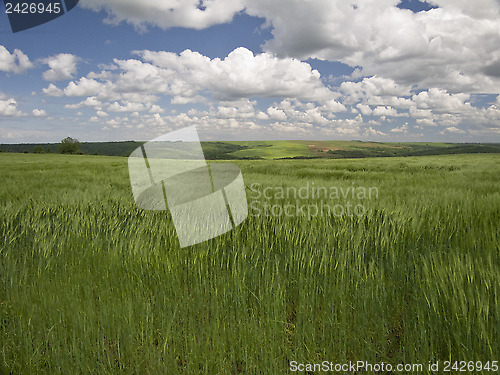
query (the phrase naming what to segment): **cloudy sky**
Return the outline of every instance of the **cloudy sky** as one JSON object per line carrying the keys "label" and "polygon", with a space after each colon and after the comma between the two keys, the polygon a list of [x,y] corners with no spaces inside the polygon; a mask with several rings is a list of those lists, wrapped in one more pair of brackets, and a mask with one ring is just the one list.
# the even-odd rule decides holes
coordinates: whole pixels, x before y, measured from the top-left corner
{"label": "cloudy sky", "polygon": [[147,140],[184,126],[197,125],[203,139],[235,140],[284,139],[317,139],[407,141],[500,142],[500,0],[325,0],[81,0],[79,5],[65,16],[30,30],[12,34],[2,3],[0,12],[0,143],[37,142],[56,142],[69,135],[82,141]]}

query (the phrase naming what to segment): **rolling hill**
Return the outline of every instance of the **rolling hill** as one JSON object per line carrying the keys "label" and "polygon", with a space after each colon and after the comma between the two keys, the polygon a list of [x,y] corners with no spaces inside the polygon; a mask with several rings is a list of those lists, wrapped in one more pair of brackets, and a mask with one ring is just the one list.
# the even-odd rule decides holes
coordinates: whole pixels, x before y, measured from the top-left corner
{"label": "rolling hill", "polygon": [[[500,143],[421,143],[389,142],[341,141],[283,141],[237,141],[201,142],[207,160],[256,160],[261,159],[265,160],[282,159],[311,159],[315,158],[332,159],[378,157],[428,156],[433,155],[483,153],[500,153]],[[127,156],[145,142],[129,141],[123,142],[87,142],[81,143],[81,150],[83,154],[92,155],[119,156]],[[0,144],[0,152],[31,153],[35,152],[44,153],[57,153],[59,144],[55,143],[40,144],[32,143],[30,144]]]}

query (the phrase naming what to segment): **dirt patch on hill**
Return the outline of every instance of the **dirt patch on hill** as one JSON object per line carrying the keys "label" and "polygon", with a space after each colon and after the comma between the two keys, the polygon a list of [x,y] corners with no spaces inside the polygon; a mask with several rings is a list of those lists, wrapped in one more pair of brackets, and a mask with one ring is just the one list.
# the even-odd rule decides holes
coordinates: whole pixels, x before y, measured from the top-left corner
{"label": "dirt patch on hill", "polygon": [[325,143],[316,143],[314,144],[307,144],[308,149],[313,152],[317,153],[320,152],[324,152],[341,150],[345,150],[346,149],[335,145],[329,145]]}

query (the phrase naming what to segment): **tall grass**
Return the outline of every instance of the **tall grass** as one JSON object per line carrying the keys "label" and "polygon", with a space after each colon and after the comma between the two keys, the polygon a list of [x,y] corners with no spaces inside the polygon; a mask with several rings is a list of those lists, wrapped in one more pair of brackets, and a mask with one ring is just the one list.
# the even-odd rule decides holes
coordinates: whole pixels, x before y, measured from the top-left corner
{"label": "tall grass", "polygon": [[[490,361],[499,359],[499,288],[500,156],[480,155],[358,160],[270,161],[239,162],[247,185],[300,187],[313,180],[316,186],[377,186],[379,199],[359,200],[367,209],[365,216],[339,217],[328,215],[314,217],[252,216],[231,232],[201,244],[180,249],[169,213],[143,211],[135,207],[129,186],[126,159],[106,157],[2,154],[0,160],[3,181],[0,190],[0,374],[280,374],[288,372],[290,360],[303,363],[359,361],[397,363],[425,363],[438,360]],[[282,205],[294,202],[290,199],[272,201]]]}

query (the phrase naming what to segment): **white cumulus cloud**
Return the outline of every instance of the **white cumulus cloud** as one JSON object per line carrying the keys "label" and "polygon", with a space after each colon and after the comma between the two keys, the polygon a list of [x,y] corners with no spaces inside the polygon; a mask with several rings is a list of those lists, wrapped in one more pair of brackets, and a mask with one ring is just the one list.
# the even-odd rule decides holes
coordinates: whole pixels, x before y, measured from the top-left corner
{"label": "white cumulus cloud", "polygon": [[77,56],[70,54],[63,53],[41,60],[48,65],[50,69],[43,73],[43,78],[48,81],[54,82],[57,81],[73,79],[75,74],[77,73],[77,64],[79,60]]}
{"label": "white cumulus cloud", "polygon": [[104,84],[93,79],[89,79],[85,77],[81,77],[79,81],[76,82],[72,81],[68,85],[63,91],[66,96],[94,96],[102,92],[103,88],[104,88]]}
{"label": "white cumulus cloud", "polygon": [[24,115],[24,113],[20,111],[17,107],[17,102],[15,99],[7,97],[6,95],[0,92],[0,116],[2,116],[15,117]]}
{"label": "white cumulus cloud", "polygon": [[359,77],[375,75],[393,80],[400,84],[415,84],[424,89],[436,86],[451,92],[461,91],[474,92],[497,92],[500,78],[498,47],[500,43],[500,4],[497,0],[459,1],[441,0],[429,1],[439,7],[426,12],[413,13],[409,10],[396,7],[401,0],[363,0],[352,2],[341,0],[272,0],[247,0],[247,13],[265,18],[272,29],[273,38],[265,43],[265,49],[278,55],[305,59],[309,57],[342,62],[353,67],[361,67],[356,73]]}
{"label": "white cumulus cloud", "polygon": [[18,49],[15,49],[12,55],[4,46],[0,45],[0,71],[16,73],[22,73],[29,69],[33,67],[33,63],[29,60],[28,56]]}
{"label": "white cumulus cloud", "polygon": [[46,117],[47,115],[46,111],[42,109],[34,109],[32,112],[33,116],[38,117]]}
{"label": "white cumulus cloud", "polygon": [[244,9],[244,0],[164,0],[160,1],[156,0],[108,0],[104,2],[100,0],[83,0],[79,3],[84,7],[89,8],[95,11],[105,10],[108,14],[107,23],[116,24],[124,21],[132,25],[141,30],[145,29],[149,25],[156,26],[162,28],[168,28],[177,26],[198,29],[203,29],[213,25],[229,22],[236,13]]}
{"label": "white cumulus cloud", "polygon": [[253,96],[272,97],[293,97],[314,99],[327,98],[332,95],[321,81],[319,72],[312,69],[310,65],[295,59],[281,59],[266,53],[255,55],[246,48],[240,47],[231,52],[226,58],[222,59],[217,58],[211,59],[196,52],[186,50],[179,55],[169,52],[138,51],[144,62],[140,62],[136,60],[118,61],[118,65],[130,75],[122,78],[121,85],[130,84],[142,78],[141,85],[155,85],[157,91],[163,91],[178,96],[188,98],[196,98],[200,91],[209,90],[215,98],[225,100],[229,99],[246,98]]}

